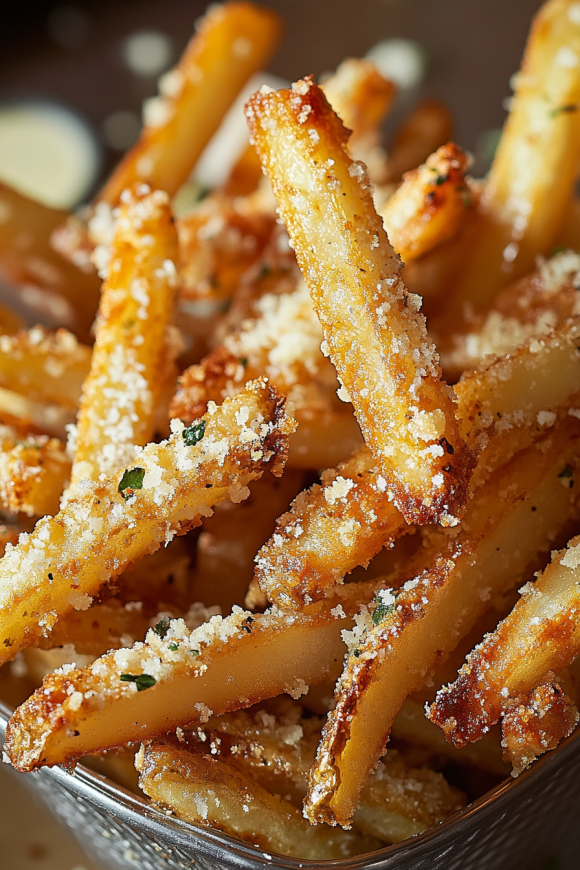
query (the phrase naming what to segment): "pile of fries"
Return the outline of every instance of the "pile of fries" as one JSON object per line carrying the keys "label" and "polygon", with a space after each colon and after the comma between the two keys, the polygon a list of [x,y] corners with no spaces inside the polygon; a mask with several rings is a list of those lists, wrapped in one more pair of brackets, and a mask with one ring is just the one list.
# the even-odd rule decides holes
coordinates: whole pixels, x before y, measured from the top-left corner
{"label": "pile of fries", "polygon": [[226,182],[175,218],[171,204],[248,77],[264,68],[277,43],[282,25],[274,13],[241,1],[210,8],[176,69],[162,77],[159,96],[147,105],[145,129],[93,203],[76,216],[50,210],[3,186],[0,191],[0,269],[31,314],[55,325],[29,327],[9,308],[0,308],[0,500],[2,509],[0,577],[0,690],[15,707],[3,749],[13,766],[24,772],[83,760],[180,818],[219,829],[268,852],[321,861],[356,855],[408,838],[450,817],[508,773],[517,774],[571,733],[579,721],[580,688],[575,663],[580,647],[580,258],[580,204],[574,193],[580,166],[580,5],[570,0],[547,0],[533,22],[509,115],[490,173],[482,182],[469,177],[470,158],[450,138],[450,112],[434,100],[418,105],[386,151],[379,133],[396,91],[370,60],[348,59],[320,85],[308,76],[282,91],[263,87],[246,103],[249,141]]}

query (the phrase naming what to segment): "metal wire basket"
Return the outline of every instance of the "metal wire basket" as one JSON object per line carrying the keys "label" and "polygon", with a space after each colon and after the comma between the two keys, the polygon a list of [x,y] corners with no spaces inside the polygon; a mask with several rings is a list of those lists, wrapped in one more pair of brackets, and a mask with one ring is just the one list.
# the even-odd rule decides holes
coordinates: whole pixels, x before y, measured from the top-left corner
{"label": "metal wire basket", "polygon": [[[570,844],[569,832],[578,830],[577,822],[580,805],[580,733],[576,733],[515,780],[506,781],[443,823],[402,843],[357,858],[328,862],[301,861],[263,852],[219,832],[183,822],[165,814],[106,778],[80,765],[73,774],[59,768],[44,769],[34,774],[19,774],[42,802],[66,825],[90,856],[113,870],[175,870],[194,867],[204,870],[256,870],[267,867],[310,870],[320,867],[353,870],[364,867],[380,870],[532,870],[565,865],[550,863],[550,844],[559,844],[565,837],[576,853],[580,837]],[[0,739],[2,743],[10,711],[0,703]]]}

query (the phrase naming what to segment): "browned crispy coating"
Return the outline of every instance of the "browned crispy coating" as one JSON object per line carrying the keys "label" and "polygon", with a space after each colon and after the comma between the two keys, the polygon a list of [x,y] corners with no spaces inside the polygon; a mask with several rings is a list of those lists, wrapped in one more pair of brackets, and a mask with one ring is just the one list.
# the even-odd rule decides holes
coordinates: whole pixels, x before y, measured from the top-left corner
{"label": "browned crispy coating", "polygon": [[540,685],[535,690],[511,703],[504,714],[502,722],[502,746],[504,750],[504,760],[513,766],[512,775],[516,776],[525,769],[540,755],[554,748],[577,727],[580,716],[577,709],[558,684],[554,682]]}
{"label": "browned crispy coating", "polygon": [[463,509],[473,459],[458,433],[453,402],[441,380],[436,351],[427,338],[424,319],[419,313],[420,299],[408,294],[400,278],[400,262],[389,243],[374,207],[364,165],[354,162],[347,153],[347,132],[319,89],[310,79],[303,79],[286,92],[263,89],[252,97],[246,108],[251,135],[270,180],[323,329],[326,349],[351,402],[368,447],[388,480],[394,501],[408,522],[457,522],[455,515]]}
{"label": "browned crispy coating", "polygon": [[469,158],[458,146],[450,142],[431,154],[425,163],[405,175],[402,183],[381,210],[381,217],[390,243],[406,264],[454,237],[469,215],[471,196],[465,176],[469,165]]}

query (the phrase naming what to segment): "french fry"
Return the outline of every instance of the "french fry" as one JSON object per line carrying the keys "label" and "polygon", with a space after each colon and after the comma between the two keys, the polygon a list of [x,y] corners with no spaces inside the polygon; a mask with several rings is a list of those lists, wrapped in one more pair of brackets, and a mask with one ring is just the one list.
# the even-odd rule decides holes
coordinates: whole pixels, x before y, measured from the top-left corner
{"label": "french fry", "polygon": [[155,610],[159,610],[169,606],[180,612],[185,612],[194,599],[192,595],[192,553],[189,541],[186,536],[176,538],[164,547],[151,554],[144,556],[122,573],[115,583],[117,598],[124,603],[142,602],[145,607]]}
{"label": "french fry", "polygon": [[180,376],[176,393],[170,405],[170,414],[190,423],[206,411],[208,401],[221,402],[225,396],[236,394],[249,379],[264,375],[279,390],[287,396],[299,428],[291,439],[289,462],[292,468],[316,468],[328,461],[329,437],[331,432],[336,455],[342,459],[361,443],[360,431],[349,406],[341,402],[336,395],[337,384],[335,371],[320,351],[322,333],[305,284],[301,280],[292,292],[264,293],[254,303],[255,316],[244,319],[237,329],[226,334],[222,343],[198,364],[190,367]]}
{"label": "french fry", "polygon": [[60,325],[64,325],[73,330],[81,340],[87,341],[97,307],[100,282],[96,275],[88,274],[67,261],[51,248],[50,239],[52,231],[68,217],[66,212],[49,208],[22,195],[4,184],[0,184],[0,206],[2,217],[0,224],[0,269],[5,279],[17,289],[24,303],[31,309]]}
{"label": "french fry", "polygon": [[401,185],[389,199],[381,211],[384,226],[390,243],[405,263],[418,258],[439,245],[451,239],[459,230],[465,220],[471,205],[471,197],[465,177],[469,163],[466,153],[452,143],[447,143],[431,155],[424,164],[405,175]]}
{"label": "french fry", "polygon": [[59,329],[53,332],[41,326],[36,326],[30,329],[19,331],[12,335],[0,334],[0,387],[26,396],[35,402],[55,405],[76,412],[80,398],[82,385],[90,369],[91,349],[79,343],[73,334],[64,329]]}
{"label": "french fry", "polygon": [[75,412],[71,409],[59,405],[36,402],[16,392],[0,387],[0,418],[4,423],[21,431],[25,438],[28,433],[40,434],[44,433],[62,440],[66,439],[69,427],[74,424]]}
{"label": "french fry", "polygon": [[538,756],[556,747],[562,739],[570,735],[577,726],[580,716],[576,708],[557,683],[548,683],[540,686],[528,695],[509,706],[504,714],[502,724],[502,744],[506,761],[510,761],[513,765],[512,776],[517,776],[533,762]]}
{"label": "french fry", "polygon": [[144,129],[139,140],[123,159],[99,195],[98,201],[115,207],[123,191],[141,180],[156,188],[164,190],[171,196],[186,181],[198,158],[218,127],[225,113],[251,75],[263,68],[276,46],[281,30],[280,18],[270,10],[245,2],[232,2],[210,8],[176,68],[162,78],[160,85],[161,95],[146,105]]}
{"label": "french fry", "polygon": [[424,319],[418,312],[420,299],[408,294],[399,276],[401,262],[392,250],[373,204],[364,166],[352,161],[346,151],[346,131],[317,86],[309,78],[294,84],[292,91],[260,91],[251,98],[246,110],[251,136],[270,180],[324,331],[325,345],[348,397],[351,401],[367,444],[388,481],[394,502],[408,522],[457,522],[454,512],[463,510],[472,459],[460,437],[455,420],[453,403],[440,379],[437,352],[427,340]]}
{"label": "french fry", "polygon": [[170,365],[166,334],[173,315],[176,281],[177,238],[166,192],[151,190],[146,184],[123,193],[116,222],[107,278],[103,286],[90,372],[84,382],[78,417],[71,485],[73,491],[82,479],[97,481],[101,474],[110,475],[132,462],[136,454],[135,448],[147,444],[153,436],[154,415],[164,379],[163,375]]}
{"label": "french fry", "polygon": [[157,612],[149,606],[144,606],[142,602],[128,602],[124,604],[115,599],[94,605],[86,611],[74,611],[56,625],[48,637],[39,639],[39,649],[54,649],[71,645],[77,654],[97,658],[112,649],[118,649],[129,646],[142,639],[150,628],[158,632],[163,632],[171,619],[182,618],[190,631],[220,612],[218,607],[207,608],[199,602],[192,605],[187,612],[179,613],[177,608],[166,607],[162,612]]}
{"label": "french fry", "polygon": [[234,604],[242,600],[252,577],[256,552],[272,533],[277,518],[288,506],[303,484],[304,472],[287,469],[279,480],[268,473],[254,484],[249,498],[238,505],[225,501],[216,507],[214,515],[205,521],[203,529],[198,538],[195,559],[195,568],[190,591],[193,600],[203,600],[208,604],[219,605],[221,612],[229,612]]}
{"label": "french fry", "polygon": [[334,832],[326,828],[312,828],[292,804],[280,797],[271,794],[254,780],[223,760],[208,756],[199,751],[187,749],[175,741],[164,738],[143,746],[135,761],[140,772],[139,783],[142,790],[157,803],[170,808],[178,817],[191,822],[220,829],[261,849],[307,860],[331,860],[361,854],[379,846],[378,840],[352,832]]}
{"label": "french fry", "polygon": [[24,440],[16,439],[12,431],[1,431],[5,427],[0,427],[0,504],[4,509],[14,512],[21,512],[29,516],[41,516],[58,513],[60,498],[70,474],[70,462],[63,444],[56,439],[45,436],[28,435]]}
{"label": "french fry", "polygon": [[[256,577],[265,596],[280,607],[297,608],[322,596],[358,565],[364,565],[384,547],[410,529],[389,498],[386,480],[378,471],[368,449],[362,447],[348,461],[323,473],[322,482],[299,494],[288,512],[279,517],[273,537],[262,547],[257,557]],[[534,339],[505,359],[498,359],[464,376],[456,386],[458,422],[464,439],[480,456],[471,482],[473,487],[482,483],[491,473],[560,419],[565,419],[580,401],[580,383],[579,324],[573,320],[550,337]]]}
{"label": "french fry", "polygon": [[480,214],[473,236],[473,244],[449,306],[457,312],[465,302],[477,308],[485,304],[509,281],[530,271],[538,254],[548,254],[565,219],[574,192],[580,161],[580,65],[576,62],[580,51],[580,25],[570,12],[574,7],[573,0],[547,0],[533,21],[520,71],[517,75],[512,105],[480,203]]}
{"label": "french fry", "polygon": [[454,539],[442,530],[432,537],[430,551],[421,553],[409,573],[413,577],[395,596],[390,589],[378,595],[373,612],[366,610],[367,630],[362,624],[347,640],[350,652],[345,669],[336,689],[336,708],[330,713],[310,776],[305,812],[312,822],[348,825],[357,806],[361,790],[385,748],[392,722],[408,694],[421,686],[427,676],[455,647],[495,599],[517,584],[526,568],[578,514],[573,491],[563,486],[560,475],[567,462],[574,469],[580,433],[573,421],[559,426],[547,439],[519,454],[481,488],[471,501],[462,527]]}
{"label": "french fry", "polygon": [[[574,537],[567,548],[553,555],[551,562],[536,581],[524,586],[521,597],[510,614],[469,655],[452,686],[441,689],[429,713],[430,718],[444,730],[448,740],[459,746],[475,740],[503,715],[513,702],[533,691],[544,682],[549,673],[561,671],[571,663],[580,651],[580,637],[576,616],[579,598],[577,589],[580,537]],[[563,465],[562,483],[568,485],[574,482],[573,466]]]}
{"label": "french fry", "polygon": [[403,123],[394,137],[388,156],[389,181],[398,183],[406,172],[413,170],[425,161],[430,155],[453,137],[453,119],[449,108],[439,100],[431,98],[422,100]]}
{"label": "french fry", "polygon": [[344,463],[323,473],[321,485],[317,484],[297,496],[288,512],[280,515],[273,535],[256,555],[256,578],[267,599],[286,609],[300,608],[325,596],[329,589],[341,582],[344,575],[359,565],[366,565],[380,549],[405,531],[412,531],[388,497],[386,480],[376,469],[375,462],[369,450],[363,447]]}
{"label": "french fry", "polygon": [[557,254],[548,260],[539,257],[540,269],[518,280],[500,292],[488,306],[479,312],[472,312],[461,319],[454,330],[440,335],[438,340],[443,368],[449,379],[456,380],[462,372],[479,364],[486,358],[504,356],[535,337],[544,337],[561,327],[569,318],[577,317],[580,312],[577,287],[580,283],[580,255],[568,250]]}
{"label": "french fry", "polygon": [[231,298],[243,274],[258,260],[271,236],[276,219],[275,213],[244,209],[244,203],[239,198],[229,202],[223,195],[208,196],[196,210],[177,221],[179,244],[180,267],[179,276],[181,297],[188,299],[206,299],[216,302]]}
{"label": "french fry", "polygon": [[[422,747],[426,747],[436,753],[447,755],[458,764],[479,769],[504,778],[509,772],[509,767],[502,761],[501,738],[499,728],[494,728],[479,741],[459,749],[448,743],[440,729],[426,718],[424,704],[409,696],[394,719],[391,734],[392,738]],[[390,748],[385,756],[387,760],[391,752]]]}
{"label": "french fry", "polygon": [[267,467],[280,474],[287,448],[287,434],[294,424],[285,417],[283,400],[262,382],[252,382],[241,395],[210,411],[195,428],[187,430],[177,422],[170,439],[159,444],[150,444],[136,457],[139,464],[98,483],[84,482],[56,517],[40,519],[31,535],[21,537],[17,546],[6,553],[0,565],[0,636],[3,650],[0,661],[11,660],[21,647],[33,645],[37,639],[48,634],[58,620],[73,610],[87,608],[101,587],[139,557],[159,549],[162,543],[199,525],[203,516],[211,515],[211,506],[228,497],[240,501],[250,493],[246,485],[260,476]]}
{"label": "french fry", "polygon": [[[243,711],[215,718],[196,733],[203,750],[224,759],[256,779],[263,787],[278,794],[288,795],[295,805],[299,805],[306,792],[308,770],[313,761],[322,722],[320,717],[302,718],[300,707],[277,705],[283,709],[259,710],[253,714]],[[361,805],[353,820],[354,828],[389,843],[398,842],[417,833],[449,816],[463,805],[462,797],[458,791],[449,787],[442,775],[426,768],[410,768],[395,750],[382,762],[361,795]]]}
{"label": "french fry", "polygon": [[392,104],[396,91],[395,84],[383,76],[372,61],[358,58],[346,58],[339,66],[334,73],[323,80],[321,86],[328,101],[345,126],[352,132],[350,142],[351,146],[358,139],[364,139],[368,134],[376,131],[384,119]]}
{"label": "french fry", "polygon": [[381,184],[388,176],[388,166],[385,152],[381,144],[381,124],[391,108],[396,92],[395,84],[383,76],[372,61],[356,58],[347,58],[339,66],[333,74],[322,81],[321,86],[328,101],[347,129],[352,131],[348,143],[348,148],[352,157],[365,162],[371,179],[374,184]]}
{"label": "french fry", "polygon": [[13,716],[4,747],[16,768],[30,770],[46,764],[60,764],[106,748],[147,739],[197,721],[204,723],[212,716],[243,708],[285,692],[297,698],[311,686],[337,678],[345,650],[340,629],[351,627],[360,604],[370,600],[385,578],[370,581],[338,588],[326,604],[313,604],[307,613],[291,614],[276,611],[253,615],[236,606],[226,619],[217,616],[191,633],[180,620],[173,621],[163,637],[149,630],[144,644],[105,655],[88,668],[49,676],[40,690],[20,707]]}

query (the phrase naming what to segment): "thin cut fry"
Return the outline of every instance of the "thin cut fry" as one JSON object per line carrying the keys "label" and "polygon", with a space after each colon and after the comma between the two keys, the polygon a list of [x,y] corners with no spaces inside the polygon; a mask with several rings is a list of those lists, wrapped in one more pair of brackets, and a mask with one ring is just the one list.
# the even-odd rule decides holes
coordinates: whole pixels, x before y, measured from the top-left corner
{"label": "thin cut fry", "polygon": [[[524,586],[521,597],[512,611],[484,641],[471,652],[452,686],[441,689],[429,713],[430,718],[444,730],[448,740],[459,746],[478,739],[498,719],[514,700],[526,695],[542,683],[550,672],[559,673],[573,661],[580,651],[580,633],[577,616],[580,599],[578,590],[580,537],[574,537],[566,549],[554,554],[551,562],[538,579]],[[573,466],[562,463],[561,482],[566,486],[575,483]]]}
{"label": "thin cut fry", "polygon": [[156,802],[171,809],[178,817],[194,823],[217,828],[258,848],[293,857],[309,860],[329,860],[343,858],[364,853],[379,847],[380,843],[372,837],[366,837],[354,832],[334,832],[329,829],[311,827],[293,805],[280,796],[275,796],[253,779],[222,759],[205,755],[198,750],[185,748],[176,741],[165,738],[143,746],[136,759],[136,764],[140,772],[139,784],[142,790]]}
{"label": "thin cut fry", "polygon": [[564,324],[566,320],[580,315],[580,306],[578,290],[580,286],[580,255],[568,249],[547,260],[538,257],[539,270],[515,282],[499,293],[485,309],[476,313],[472,312],[460,319],[453,331],[447,331],[439,336],[438,345],[444,370],[449,378],[456,380],[464,370],[480,364],[486,358],[504,356],[535,337],[547,336]]}
{"label": "thin cut fry", "polygon": [[430,155],[453,137],[453,119],[449,108],[439,100],[430,98],[421,101],[401,126],[394,138],[388,156],[389,181],[398,183],[406,172],[413,170],[425,161]]}
{"label": "thin cut fry", "polygon": [[37,402],[57,405],[76,412],[80,398],[82,383],[90,371],[91,348],[79,343],[73,334],[64,329],[58,329],[55,333],[40,326],[36,326],[28,330],[23,330],[11,335],[0,335],[0,387],[19,393]]}
{"label": "thin cut fry", "polygon": [[241,395],[214,409],[193,429],[187,430],[177,421],[170,439],[159,444],[150,444],[136,456],[137,465],[99,483],[84,482],[56,517],[40,519],[31,535],[21,536],[17,547],[9,549],[0,563],[0,619],[1,661],[11,660],[21,647],[33,645],[38,637],[46,636],[57,621],[72,610],[87,608],[100,587],[142,555],[154,552],[164,543],[200,524],[203,516],[211,515],[211,506],[227,497],[240,501],[249,494],[247,484],[261,475],[267,466],[280,473],[287,448],[287,432],[293,427],[284,414],[284,401],[262,382],[252,382]]}
{"label": "thin cut fry", "polygon": [[548,254],[566,217],[575,188],[580,162],[580,65],[576,62],[580,52],[580,24],[574,14],[574,0],[547,0],[533,21],[521,69],[516,78],[513,102],[480,203],[480,217],[474,233],[474,244],[453,298],[453,307],[457,310],[466,301],[477,308],[485,304],[510,280],[531,271],[537,254]]}
{"label": "thin cut fry", "polygon": [[[247,772],[265,788],[278,794],[288,795],[295,805],[300,805],[307,789],[307,772],[313,761],[322,723],[321,717],[302,718],[300,706],[277,704],[254,713],[243,711],[215,718],[192,735],[186,734],[188,741],[193,737],[201,743],[201,747]],[[409,767],[394,749],[380,765],[361,795],[361,805],[353,820],[354,828],[390,843],[401,841],[445,819],[464,804],[461,793],[449,786],[442,775],[426,768]]]}
{"label": "thin cut fry", "polygon": [[374,207],[364,166],[351,160],[346,151],[346,131],[317,86],[309,78],[294,84],[292,91],[259,91],[246,105],[251,135],[270,180],[324,331],[326,346],[347,396],[352,403],[365,440],[387,480],[395,502],[407,521],[455,523],[466,497],[472,459],[460,437],[455,420],[453,403],[440,379],[437,353],[427,339],[424,319],[418,312],[420,298],[408,294],[400,278],[400,261],[391,248]]}
{"label": "thin cut fry", "polygon": [[0,223],[0,270],[9,283],[15,286],[25,304],[54,323],[73,329],[81,340],[87,341],[90,336],[90,329],[97,307],[100,282],[96,275],[86,273],[67,261],[51,248],[50,239],[52,231],[68,217],[66,212],[49,208],[18,193],[4,184],[0,184],[0,203],[3,219]]}
{"label": "thin cut fry", "polygon": [[47,436],[28,435],[25,439],[18,439],[12,431],[0,426],[0,505],[6,510],[25,513],[29,516],[41,516],[58,513],[60,498],[70,474],[70,462],[62,442]]}
{"label": "thin cut fry", "polygon": [[15,766],[22,770],[69,762],[88,753],[151,738],[196,721],[207,722],[211,716],[246,707],[285,692],[299,698],[309,687],[338,677],[345,648],[339,632],[352,625],[352,614],[379,589],[385,578],[338,588],[326,606],[314,604],[306,614],[285,614],[277,611],[253,615],[236,606],[226,619],[217,616],[191,633],[180,620],[173,621],[163,637],[150,630],[145,643],[104,656],[88,668],[48,676],[42,688],[16,711],[9,726],[5,748]]}
{"label": "thin cut fry", "polygon": [[[299,608],[323,595],[358,565],[364,565],[384,547],[410,529],[390,500],[386,479],[378,472],[367,448],[361,448],[345,463],[323,473],[322,482],[299,494],[288,512],[279,517],[274,534],[258,553],[256,575],[263,593],[280,607]],[[466,373],[455,389],[458,401],[457,417],[465,442],[478,451],[479,457],[472,481],[474,487],[518,451],[529,445],[537,436],[580,405],[580,382],[579,325],[574,320],[549,338],[534,339],[506,358],[493,361],[473,372]]]}
{"label": "thin cut fry", "polygon": [[25,435],[29,433],[46,434],[62,440],[66,439],[69,427],[73,425],[76,416],[74,410],[59,405],[36,402],[16,392],[0,387],[0,418],[3,422],[17,429]]}
{"label": "thin cut fry", "polygon": [[357,806],[362,788],[384,750],[394,717],[410,692],[419,688],[428,674],[449,654],[496,598],[517,584],[529,563],[549,548],[552,539],[578,514],[573,491],[563,486],[559,475],[566,462],[575,467],[580,431],[572,424],[566,424],[540,445],[545,453],[535,445],[517,456],[482,487],[470,503],[462,528],[454,538],[442,530],[433,539],[430,550],[418,556],[420,568],[395,596],[390,589],[378,595],[373,613],[368,610],[359,630],[346,637],[350,653],[336,693],[336,706],[329,717],[310,777],[305,812],[312,822],[348,825]]}
{"label": "thin cut fry", "polygon": [[218,127],[225,113],[251,75],[263,68],[276,46],[281,30],[280,18],[270,10],[245,2],[232,2],[210,8],[176,68],[163,76],[160,83],[161,95],[146,104],[144,129],[139,140],[121,162],[99,195],[99,201],[115,207],[123,190],[140,181],[145,181],[172,196],[187,179],[198,158]]}
{"label": "thin cut fry", "polygon": [[448,143],[431,155],[423,165],[405,175],[402,184],[389,199],[381,211],[384,227],[391,245],[406,264],[455,236],[465,220],[471,205],[471,198],[465,177],[469,163],[466,153],[452,143]]}
{"label": "thin cut fry", "polygon": [[262,293],[252,306],[252,316],[245,317],[237,327],[228,332],[221,343],[198,364],[188,368],[179,379],[176,393],[170,405],[170,413],[189,423],[205,412],[208,401],[221,402],[225,396],[235,395],[249,379],[263,376],[287,397],[299,426],[291,441],[289,461],[291,467],[316,468],[328,463],[331,444],[340,459],[345,458],[361,443],[360,431],[349,406],[341,402],[336,395],[338,384],[333,367],[320,351],[322,332],[304,282],[300,281],[290,292],[286,292],[291,279],[285,275],[281,287],[270,293]]}
{"label": "thin cut fry", "polygon": [[90,372],[84,383],[78,418],[71,487],[75,488],[81,479],[96,481],[102,473],[109,476],[134,460],[135,447],[146,445],[153,435],[154,414],[169,365],[166,333],[173,316],[176,280],[177,239],[166,192],[151,190],[146,184],[123,193],[116,222],[107,278],[103,286]]}
{"label": "thin cut fry", "polygon": [[389,109],[395,96],[396,90],[395,84],[383,76],[372,61],[358,58],[346,58],[339,66],[334,73],[326,78],[321,85],[327,99],[344,124],[352,133],[349,142],[350,147],[359,139],[363,139],[378,129]]}
{"label": "thin cut fry", "polygon": [[183,618],[187,627],[192,630],[219,613],[219,608],[213,607],[207,608],[199,602],[193,603],[186,613],[179,614],[177,607],[166,607],[161,613],[136,601],[123,604],[115,598],[82,611],[73,610],[65,620],[59,621],[48,637],[39,639],[39,649],[52,649],[71,645],[78,654],[95,658],[104,655],[107,651],[130,646],[144,638],[150,628],[163,632],[170,619],[178,617]]}
{"label": "thin cut fry", "polygon": [[516,776],[529,766],[538,756],[554,748],[575,729],[580,718],[579,712],[557,683],[548,683],[540,686],[528,695],[509,706],[503,717],[502,726],[502,743],[505,759],[513,764],[512,776]]}

